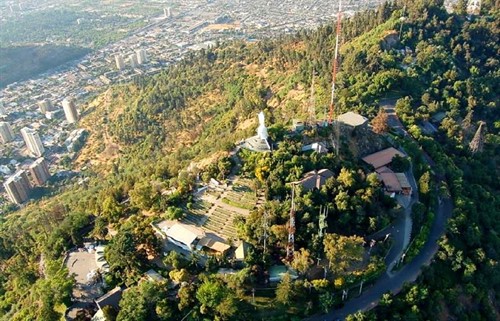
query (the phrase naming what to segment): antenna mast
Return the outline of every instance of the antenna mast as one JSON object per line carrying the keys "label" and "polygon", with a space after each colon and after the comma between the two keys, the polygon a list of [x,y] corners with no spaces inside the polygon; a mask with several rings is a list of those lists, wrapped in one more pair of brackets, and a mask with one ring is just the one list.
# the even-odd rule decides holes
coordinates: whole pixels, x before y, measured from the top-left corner
{"label": "antenna mast", "polygon": [[294,193],[295,186],[293,184],[292,187],[292,197],[290,214],[290,218],[288,232],[289,232],[288,237],[288,242],[286,250],[286,258],[288,261],[292,261],[294,256],[294,245],[295,223],[295,212]]}
{"label": "antenna mast", "polygon": [[313,69],[312,74],[312,76],[310,93],[310,97],[308,115],[309,117],[308,122],[311,127],[314,127],[316,120],[315,115],[316,117],[315,100],[315,87],[314,89],[315,81],[315,72]]}
{"label": "antenna mast", "polygon": [[333,62],[332,77],[331,98],[330,103],[329,122],[331,125],[335,111],[334,101],[336,84],[336,79],[338,68],[338,59],[339,45],[339,41],[341,29],[341,21],[342,15],[341,0],[339,0],[339,10],[337,16],[336,38],[335,47],[334,58]]}
{"label": "antenna mast", "polygon": [[319,227],[318,236],[323,239],[324,231],[328,226],[326,219],[327,219],[328,215],[329,209],[326,205],[326,207],[322,207],[321,205],[320,209],[319,218]]}

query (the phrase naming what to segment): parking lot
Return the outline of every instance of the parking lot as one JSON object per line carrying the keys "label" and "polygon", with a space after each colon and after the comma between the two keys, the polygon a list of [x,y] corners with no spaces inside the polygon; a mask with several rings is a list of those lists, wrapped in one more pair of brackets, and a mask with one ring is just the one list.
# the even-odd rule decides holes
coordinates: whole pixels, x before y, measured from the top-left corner
{"label": "parking lot", "polygon": [[95,273],[98,269],[95,258],[95,252],[90,253],[85,249],[79,249],[69,254],[66,263],[70,274],[74,275],[76,283],[76,285],[73,290],[73,297],[76,299],[81,301],[92,300],[102,295],[101,282],[95,282],[99,277],[91,277],[92,273]]}

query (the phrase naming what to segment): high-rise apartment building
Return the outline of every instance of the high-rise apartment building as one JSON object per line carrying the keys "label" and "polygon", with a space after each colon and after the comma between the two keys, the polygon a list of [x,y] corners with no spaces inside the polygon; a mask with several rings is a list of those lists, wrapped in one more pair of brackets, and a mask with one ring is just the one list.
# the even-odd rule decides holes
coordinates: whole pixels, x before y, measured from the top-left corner
{"label": "high-rise apartment building", "polygon": [[165,8],[164,9],[164,17],[167,18],[171,18],[172,16],[171,8],[169,7]]}
{"label": "high-rise apartment building", "polygon": [[17,204],[21,204],[27,200],[28,200],[31,187],[27,175],[26,171],[20,170],[10,177],[5,181],[4,186],[9,197],[12,202]]}
{"label": "high-rise apartment building", "polygon": [[26,127],[25,127],[21,129],[21,133],[24,140],[28,149],[33,156],[40,157],[42,156],[45,150],[38,134],[36,131],[30,128]]}
{"label": "high-rise apartment building", "polygon": [[51,101],[47,99],[46,99],[39,101],[38,104],[40,112],[44,114],[48,112],[53,110],[53,107]]}
{"label": "high-rise apartment building", "polygon": [[130,64],[132,68],[136,68],[138,65],[137,56],[136,54],[132,54],[128,56],[130,57],[129,58]]}
{"label": "high-rise apartment building", "polygon": [[73,123],[77,122],[78,118],[78,114],[74,100],[71,98],[65,98],[62,103],[64,112],[68,123]]}
{"label": "high-rise apartment building", "polygon": [[138,49],[137,51],[136,49],[137,61],[139,65],[143,64],[147,62],[147,58],[146,51],[143,49]]}
{"label": "high-rise apartment building", "polygon": [[33,181],[36,185],[41,186],[50,178],[50,174],[49,169],[47,163],[43,157],[36,160],[29,166],[29,170],[32,177]]}
{"label": "high-rise apartment building", "polygon": [[0,101],[0,116],[2,116],[6,115],[6,111],[4,106],[3,101]]}
{"label": "high-rise apartment building", "polygon": [[13,140],[14,139],[14,135],[12,130],[10,124],[6,122],[0,122],[0,139],[2,143],[7,143]]}
{"label": "high-rise apartment building", "polygon": [[125,64],[123,55],[119,54],[115,55],[115,60],[116,66],[118,70],[121,70],[125,68]]}

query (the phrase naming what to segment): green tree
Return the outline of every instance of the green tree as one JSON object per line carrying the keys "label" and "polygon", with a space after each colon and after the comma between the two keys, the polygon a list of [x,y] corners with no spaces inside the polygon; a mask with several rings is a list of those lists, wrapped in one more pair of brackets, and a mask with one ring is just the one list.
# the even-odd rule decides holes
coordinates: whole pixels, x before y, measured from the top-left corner
{"label": "green tree", "polygon": [[214,310],[223,300],[227,296],[227,291],[220,281],[212,280],[206,280],[198,289],[196,293],[196,298],[202,305],[201,309],[203,313],[209,310]]}
{"label": "green tree", "polygon": [[302,248],[300,250],[295,252],[294,255],[293,261],[291,263],[292,268],[296,270],[299,273],[303,275],[308,271],[311,266],[313,262],[310,252],[306,249]]}
{"label": "green tree", "polygon": [[109,305],[107,305],[102,308],[102,310],[106,321],[115,321],[117,317],[118,313],[116,310],[116,309]]}
{"label": "green tree", "polygon": [[324,313],[328,313],[335,303],[335,299],[333,294],[330,292],[324,292],[319,295],[319,303],[321,308]]}
{"label": "green tree", "polygon": [[171,206],[169,207],[168,207],[166,212],[165,215],[168,220],[178,220],[182,218],[184,214],[183,210],[177,207]]}
{"label": "green tree", "polygon": [[191,307],[195,302],[195,297],[196,291],[195,287],[191,284],[186,284],[188,285],[183,285],[179,290],[177,295],[179,300],[178,304],[178,308],[181,312]]}
{"label": "green tree", "polygon": [[363,255],[364,251],[363,246],[364,242],[363,238],[356,236],[344,236],[337,234],[326,234],[323,242],[326,256],[329,261],[329,265],[333,272],[337,274],[345,274],[350,268],[354,268],[355,264],[360,263],[363,259]]}
{"label": "green tree", "polygon": [[144,254],[137,249],[138,244],[136,242],[132,233],[128,231],[120,232],[113,238],[105,250],[105,256],[107,261],[113,269],[125,272],[125,275],[129,275],[134,272],[138,271],[145,259]]}
{"label": "green tree", "polygon": [[296,291],[294,286],[293,281],[289,273],[285,273],[281,281],[278,285],[276,289],[276,301],[281,304],[285,306],[288,306],[292,305],[296,295]]}
{"label": "green tree", "polygon": [[145,281],[139,284],[139,285],[129,288],[124,292],[119,304],[120,305],[120,309],[116,321],[166,321],[171,320],[175,311],[173,307],[171,307],[167,297],[166,284],[162,282],[158,283]]}
{"label": "green tree", "polygon": [[410,162],[408,158],[397,155],[396,155],[392,158],[391,165],[392,169],[396,172],[405,172],[409,170],[410,168]]}

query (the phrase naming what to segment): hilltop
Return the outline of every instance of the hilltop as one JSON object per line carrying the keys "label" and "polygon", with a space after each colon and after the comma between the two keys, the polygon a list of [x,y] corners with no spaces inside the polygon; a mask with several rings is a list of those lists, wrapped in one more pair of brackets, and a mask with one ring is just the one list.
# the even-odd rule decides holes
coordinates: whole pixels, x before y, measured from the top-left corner
{"label": "hilltop", "polygon": [[[342,291],[386,272],[383,259],[389,247],[380,241],[371,260],[363,237],[384,228],[400,210],[392,198],[385,196],[371,169],[359,157],[392,144],[405,150],[412,160],[411,170],[418,183],[419,201],[411,210],[413,220],[412,239],[407,257],[414,257],[425,243],[440,198],[453,197],[454,211],[434,262],[413,285],[406,286],[398,296],[384,295],[379,307],[353,318],[424,320],[434,318],[494,319],[498,312],[498,223],[499,204],[498,191],[498,97],[498,8],[487,2],[481,16],[467,17],[462,13],[449,14],[434,0],[413,3],[386,5],[375,11],[356,15],[344,24],[341,68],[336,104],[338,112],[355,111],[371,120],[380,116],[379,104],[390,100],[411,137],[403,137],[396,128],[380,135],[367,131],[342,132],[340,154],[301,153],[302,145],[322,139],[332,151],[333,129],[313,126],[300,133],[292,131],[293,120],[307,120],[312,76],[315,72],[316,120],[327,118],[335,31],[332,25],[276,39],[263,40],[256,43],[230,42],[197,52],[151,78],[137,77],[132,83],[115,86],[83,107],[82,126],[90,130],[89,140],[74,162],[86,180],[70,186],[61,194],[29,206],[4,218],[0,230],[1,287],[0,318],[8,320],[38,319],[57,320],[69,304],[73,284],[62,261],[63,253],[81,244],[87,236],[109,243],[105,255],[111,272],[104,277],[108,286],[125,285],[129,287],[122,301],[118,320],[126,320],[126,312],[138,319],[177,320],[189,312],[192,319],[248,320],[251,316],[273,320],[294,320],[321,310],[325,312],[342,307]],[[232,262],[208,255],[203,274],[196,257],[189,261],[174,253],[162,259],[165,268],[160,268],[149,258],[163,254],[151,223],[167,219],[197,219],[198,214],[237,207],[249,215],[221,223],[230,234],[248,242],[251,249],[242,272],[223,278],[213,273],[219,266],[232,267]],[[265,282],[270,262],[279,262],[285,254],[291,185],[314,170],[329,169],[333,177],[316,191],[297,191],[296,260],[288,264],[303,272],[303,277],[295,282],[288,276],[270,293]],[[277,143],[273,154],[240,151],[238,162],[229,154],[241,140],[255,134],[259,111],[265,112],[270,139]],[[138,282],[150,267],[159,268],[170,283],[187,282],[170,301],[164,283]],[[348,255],[334,264],[322,263],[331,270],[324,280],[322,269],[311,274],[317,254],[335,260],[333,244],[346,244]],[[221,192],[214,188],[201,201],[191,192],[212,177],[235,185]],[[331,209],[324,242],[319,235],[319,212],[325,205]],[[488,131],[477,135],[483,139],[482,150],[468,148],[480,121],[485,123]],[[268,253],[262,244],[264,215],[269,228]],[[408,171],[410,166],[400,160],[399,172]],[[406,15],[399,40],[400,16]],[[438,128],[426,133],[426,123]],[[440,114],[445,116],[438,121],[431,120]],[[267,202],[260,206],[263,195]]]}

